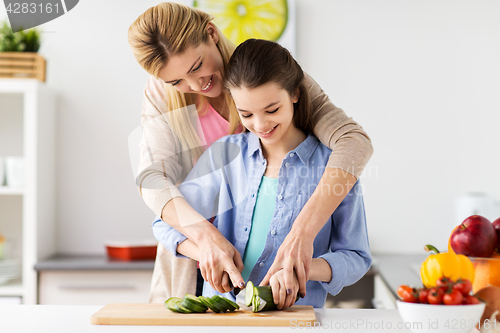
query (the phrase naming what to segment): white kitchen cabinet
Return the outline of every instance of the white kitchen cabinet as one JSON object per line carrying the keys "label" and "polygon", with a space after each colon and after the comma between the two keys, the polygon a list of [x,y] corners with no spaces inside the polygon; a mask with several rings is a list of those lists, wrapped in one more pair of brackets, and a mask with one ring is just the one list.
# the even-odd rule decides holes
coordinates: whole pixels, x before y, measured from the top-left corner
{"label": "white kitchen cabinet", "polygon": [[373,306],[378,309],[396,309],[396,299],[385,282],[381,276],[377,274],[374,278],[374,295]]}
{"label": "white kitchen cabinet", "polygon": [[55,254],[55,220],[54,211],[55,171],[55,95],[45,84],[33,79],[0,79],[0,156],[22,156],[24,160],[24,185],[21,189],[0,185],[0,231],[13,245],[11,257],[22,260],[22,273],[19,279],[0,286],[0,297],[20,297],[23,304],[37,304],[37,274],[34,268],[35,262]]}
{"label": "white kitchen cabinet", "polygon": [[374,280],[374,292],[373,307],[380,309],[396,309],[397,291],[398,287],[402,285],[408,285],[412,287],[418,287],[422,286],[420,274],[420,267],[423,261],[427,258],[427,254],[374,254],[372,266],[374,266],[377,273]]}
{"label": "white kitchen cabinet", "polygon": [[40,284],[39,303],[45,305],[103,305],[111,303],[148,303],[152,275],[152,271],[87,271],[45,271],[40,273]]}

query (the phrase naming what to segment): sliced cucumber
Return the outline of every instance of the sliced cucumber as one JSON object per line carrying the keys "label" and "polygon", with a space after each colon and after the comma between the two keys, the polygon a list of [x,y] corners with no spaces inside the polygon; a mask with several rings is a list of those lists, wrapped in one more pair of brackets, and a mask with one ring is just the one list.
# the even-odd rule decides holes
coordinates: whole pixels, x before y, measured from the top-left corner
{"label": "sliced cucumber", "polygon": [[208,307],[203,304],[196,296],[190,294],[186,294],[182,300],[181,305],[184,307],[197,313],[203,313],[207,311]]}
{"label": "sliced cucumber", "polygon": [[246,284],[245,291],[245,302],[246,306],[250,306],[252,305],[254,290],[254,285],[252,281],[248,281]]}
{"label": "sliced cucumber", "polygon": [[185,294],[184,299],[185,300],[189,300],[191,302],[200,306],[204,306],[202,302],[198,299],[200,298],[191,294]]}
{"label": "sliced cucumber", "polygon": [[188,309],[192,311],[191,312],[199,313],[203,313],[207,311],[208,309],[208,307],[204,306],[199,306],[193,303],[189,303],[191,302],[184,300],[180,303],[183,307]]}
{"label": "sliced cucumber", "polygon": [[260,310],[258,310],[260,303],[261,298],[255,295],[254,295],[252,299],[252,310],[253,312],[257,312]]}
{"label": "sliced cucumber", "polygon": [[220,312],[226,312],[228,309],[227,304],[222,297],[218,295],[215,295],[210,298],[210,300],[212,305],[219,309]]}
{"label": "sliced cucumber", "polygon": [[170,310],[174,312],[185,313],[203,313],[210,309],[214,312],[217,313],[229,311],[234,311],[240,308],[235,302],[230,300],[219,295],[215,295],[210,298],[202,296],[197,297],[190,294],[186,294],[183,299],[176,297],[172,297],[165,301],[164,305]]}
{"label": "sliced cucumber", "polygon": [[185,313],[192,313],[195,312],[187,308],[182,305],[182,301],[177,301],[175,304],[175,308],[176,308],[178,312]]}
{"label": "sliced cucumber", "polygon": [[234,311],[240,307],[237,304],[226,298],[218,295],[214,295],[216,296],[213,296],[214,300],[215,301],[217,306],[224,307],[224,309],[230,311]]}
{"label": "sliced cucumber", "polygon": [[240,308],[238,304],[233,301],[226,298],[223,298],[225,302],[227,302],[232,309],[229,309],[230,311],[234,311],[239,309]]}
{"label": "sliced cucumber", "polygon": [[180,312],[176,309],[175,304],[177,302],[181,302],[182,300],[180,298],[176,297],[172,297],[165,301],[165,306],[170,310],[174,312]]}
{"label": "sliced cucumber", "polygon": [[198,298],[202,303],[213,311],[213,312],[217,313],[221,312],[220,311],[217,307],[213,306],[209,298],[208,298],[204,296],[199,296]]}

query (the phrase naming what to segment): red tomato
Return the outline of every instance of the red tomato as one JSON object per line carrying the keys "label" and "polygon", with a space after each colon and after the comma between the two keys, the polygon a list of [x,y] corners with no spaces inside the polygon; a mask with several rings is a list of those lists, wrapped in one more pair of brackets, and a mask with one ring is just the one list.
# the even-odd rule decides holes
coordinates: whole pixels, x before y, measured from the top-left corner
{"label": "red tomato", "polygon": [[430,290],[425,288],[424,288],[419,291],[418,296],[420,303],[429,303],[428,298],[428,294],[429,296]]}
{"label": "red tomato", "polygon": [[439,287],[439,289],[442,294],[443,295],[447,293],[451,292],[452,288],[452,286],[450,285],[446,286],[443,286]]}
{"label": "red tomato", "polygon": [[406,285],[402,285],[398,287],[397,292],[398,296],[401,298],[402,298],[404,293],[409,291],[410,289],[411,291],[411,287],[410,287]]}
{"label": "red tomato", "polygon": [[428,298],[428,302],[431,304],[441,304],[443,300],[443,296],[444,292],[442,288],[431,288],[429,291]]}
{"label": "red tomato", "polygon": [[479,304],[480,302],[478,298],[477,297],[470,295],[466,295],[468,296],[464,296],[463,299],[462,304],[467,305],[475,304]]}
{"label": "red tomato", "polygon": [[436,281],[436,286],[439,287],[446,287],[454,283],[454,281],[447,277],[443,277],[445,276],[442,277]]}
{"label": "red tomato", "polygon": [[416,290],[406,285],[402,285],[398,287],[397,293],[401,300],[405,302],[415,303],[419,301],[416,295]]}
{"label": "red tomato", "polygon": [[445,305],[458,305],[462,304],[463,296],[461,292],[457,290],[452,290],[451,292],[447,293],[443,296],[443,301]]}
{"label": "red tomato", "polygon": [[459,279],[453,286],[452,288],[461,292],[463,296],[465,296],[469,295],[472,289],[472,284],[469,280],[465,279]]}

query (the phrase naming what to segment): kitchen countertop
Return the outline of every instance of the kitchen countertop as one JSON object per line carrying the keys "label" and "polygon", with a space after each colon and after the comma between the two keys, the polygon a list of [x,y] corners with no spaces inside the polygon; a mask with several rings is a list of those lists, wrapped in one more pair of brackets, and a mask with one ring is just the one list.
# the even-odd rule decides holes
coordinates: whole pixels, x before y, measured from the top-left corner
{"label": "kitchen countertop", "polygon": [[[0,305],[0,325],[2,332],[29,333],[36,331],[41,332],[65,332],[80,333],[87,332],[118,333],[149,333],[164,332],[171,329],[176,332],[192,332],[194,326],[128,326],[90,325],[90,316],[102,308],[102,306],[89,306],[21,305]],[[315,310],[318,323],[322,329],[326,329],[344,332],[373,332],[388,331],[398,333],[411,333],[406,328],[397,310],[391,309],[334,309],[324,308]],[[380,276],[391,291],[395,296],[398,285],[405,284],[416,287],[421,285],[418,269],[428,255],[388,254],[373,254],[373,268]],[[136,269],[153,270],[154,261],[127,262],[109,259],[105,256],[58,256],[39,263],[35,267],[38,271],[51,270],[131,270]],[[211,333],[234,332],[236,327],[220,326],[204,326],[202,331]],[[278,333],[300,328],[292,325],[284,328],[268,327],[259,327],[265,332]],[[255,327],[238,327],[239,333],[255,332]],[[475,330],[470,332],[479,332]]]}
{"label": "kitchen countertop", "polygon": [[376,271],[397,299],[397,288],[401,285],[408,285],[412,287],[418,287],[422,286],[419,270],[422,263],[428,256],[428,254],[417,255],[413,254],[373,254],[373,265]]}
{"label": "kitchen countertop", "polygon": [[[85,333],[89,332],[110,333],[164,333],[168,331],[191,333],[195,328],[191,326],[130,326],[90,325],[90,316],[103,307],[99,306],[66,306],[44,305],[0,305],[0,327],[2,332],[9,333],[56,332]],[[343,332],[381,332],[388,331],[396,333],[408,333],[412,331],[405,329],[404,323],[396,310],[355,309],[315,309],[318,324],[322,324],[321,329],[333,330]],[[234,333],[236,327],[222,326],[205,326],[199,328],[208,333]],[[300,327],[292,323],[291,327],[259,327],[258,330],[263,333],[271,333],[287,332],[295,330]],[[256,327],[238,327],[237,332],[242,333],[252,333],[256,332]]]}
{"label": "kitchen countertop", "polygon": [[46,271],[77,270],[153,270],[154,264],[154,260],[148,260],[126,261],[111,259],[104,255],[57,255],[46,260],[43,260],[37,263],[34,268],[40,272]]}

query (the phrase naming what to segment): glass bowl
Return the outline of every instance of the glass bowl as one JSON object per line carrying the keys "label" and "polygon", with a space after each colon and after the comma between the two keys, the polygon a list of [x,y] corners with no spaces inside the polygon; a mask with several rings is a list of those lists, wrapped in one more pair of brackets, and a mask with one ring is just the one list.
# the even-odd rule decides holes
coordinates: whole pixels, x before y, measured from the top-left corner
{"label": "glass bowl", "polygon": [[473,286],[473,292],[475,293],[479,290],[489,285],[500,287],[500,255],[495,253],[492,257],[488,258],[473,257],[469,257],[473,264],[475,269],[474,279]]}

